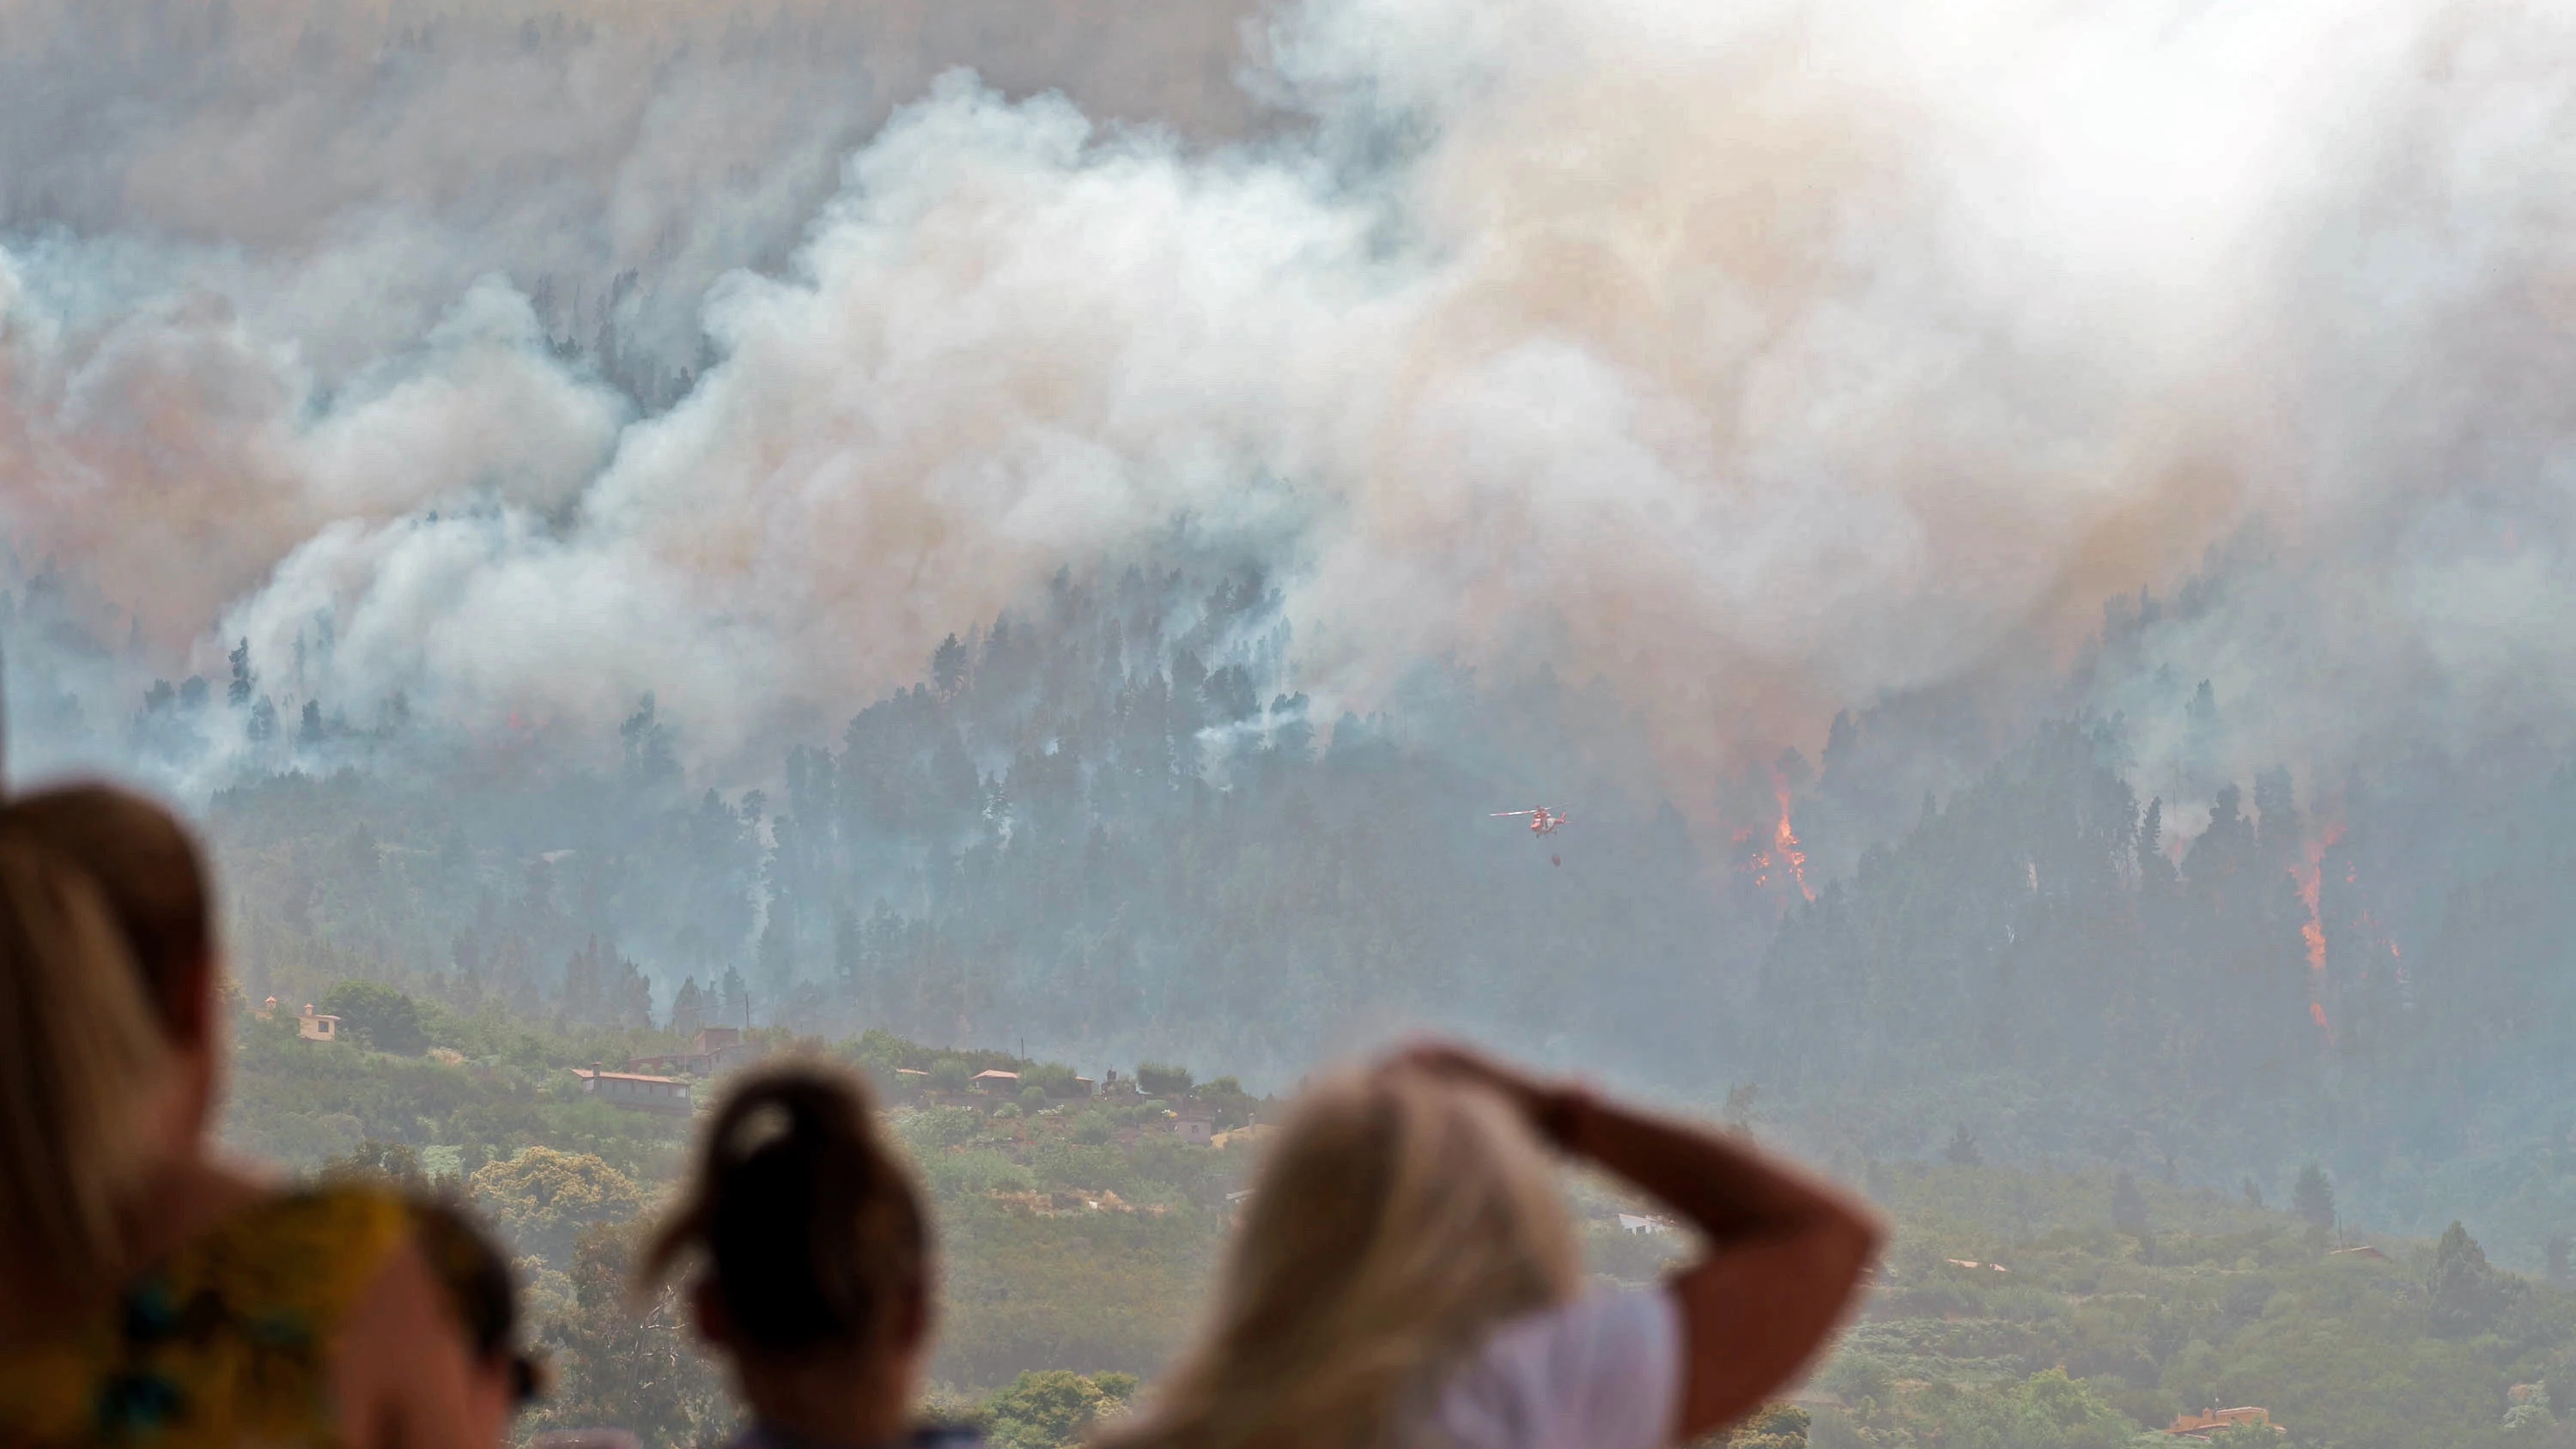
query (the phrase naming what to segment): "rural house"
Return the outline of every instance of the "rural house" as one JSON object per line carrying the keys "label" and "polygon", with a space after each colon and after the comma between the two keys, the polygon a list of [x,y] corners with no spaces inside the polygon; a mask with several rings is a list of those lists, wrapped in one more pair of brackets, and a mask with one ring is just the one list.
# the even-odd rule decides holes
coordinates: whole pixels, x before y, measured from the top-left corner
{"label": "rural house", "polygon": [[595,1063],[589,1070],[574,1068],[574,1075],[582,1081],[584,1092],[612,1105],[626,1109],[687,1116],[693,1109],[688,1082],[670,1077],[624,1072],[607,1072]]}
{"label": "rural house", "polygon": [[2231,1408],[2210,1408],[2199,1414],[2179,1413],[2166,1432],[2177,1435],[2206,1439],[2215,1433],[2240,1424],[2254,1424],[2272,1428],[2276,1434],[2286,1434],[2286,1430],[2271,1422],[2267,1408],[2256,1406],[2243,1406]]}

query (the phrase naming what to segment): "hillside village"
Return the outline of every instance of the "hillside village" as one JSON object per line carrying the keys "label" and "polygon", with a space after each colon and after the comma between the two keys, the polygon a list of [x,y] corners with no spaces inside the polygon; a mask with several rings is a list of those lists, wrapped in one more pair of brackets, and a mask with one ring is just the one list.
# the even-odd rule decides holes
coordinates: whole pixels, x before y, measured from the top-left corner
{"label": "hillside village", "polygon": [[[1112,1131],[1119,1145],[1131,1146],[1148,1132],[1168,1132],[1185,1143],[1221,1148],[1260,1133],[1259,1105],[1230,1077],[1198,1087],[1184,1068],[1148,1063],[1126,1078],[1112,1068],[1100,1079],[1075,1075],[1057,1063],[1017,1062],[1014,1067],[984,1066],[886,1038],[893,1046],[870,1059],[884,1101],[924,1108],[961,1108],[985,1112],[997,1120],[1046,1114],[1080,1103],[1142,1110]],[[676,1116],[692,1116],[717,1075],[765,1059],[774,1039],[728,1027],[703,1027],[691,1035],[687,1051],[631,1056],[614,1072],[597,1063],[570,1069],[583,1094],[611,1107]],[[338,1018],[313,1016],[309,1007],[298,1021],[300,1038],[330,1040]],[[927,1067],[881,1065],[885,1060],[930,1060]],[[306,1021],[327,1023],[318,1030],[303,1029]]]}

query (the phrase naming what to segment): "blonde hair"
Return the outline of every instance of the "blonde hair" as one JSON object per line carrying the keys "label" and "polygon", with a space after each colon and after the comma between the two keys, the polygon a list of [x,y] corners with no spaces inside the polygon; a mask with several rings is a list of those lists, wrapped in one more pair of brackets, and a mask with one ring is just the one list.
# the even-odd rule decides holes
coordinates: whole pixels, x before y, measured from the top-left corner
{"label": "blonde hair", "polygon": [[37,842],[0,832],[0,1246],[7,1292],[27,1303],[49,1293],[70,1305],[108,1292],[124,1269],[126,1218],[145,1159],[144,1118],[164,1079],[170,1050],[106,893],[89,875]]}
{"label": "blonde hair", "polygon": [[1386,1449],[1416,1427],[1439,1380],[1503,1320],[1571,1297],[1582,1277],[1576,1240],[1547,1152],[1515,1111],[1490,1091],[1399,1065],[1334,1075],[1309,1087],[1267,1162],[1228,1261],[1207,1331],[1143,1416],[1105,1437],[1108,1444],[1139,1449]]}

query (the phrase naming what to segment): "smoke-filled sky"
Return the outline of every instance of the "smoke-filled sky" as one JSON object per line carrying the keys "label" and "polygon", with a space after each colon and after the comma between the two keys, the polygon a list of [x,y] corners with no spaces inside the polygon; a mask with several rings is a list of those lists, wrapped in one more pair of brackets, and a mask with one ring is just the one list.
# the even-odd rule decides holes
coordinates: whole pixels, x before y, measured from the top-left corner
{"label": "smoke-filled sky", "polygon": [[166,0],[147,8],[0,0],[0,518],[22,574],[49,560],[98,591],[106,638],[140,631],[142,673],[211,670],[246,636],[271,688],[359,713],[390,695],[469,730],[514,717],[604,727],[653,689],[709,773],[746,767],[916,671],[933,642],[1021,599],[1055,569],[1149,557],[1173,538],[1273,560],[1289,593],[1301,680],[1328,708],[1369,702],[1425,656],[1607,679],[1674,764],[1696,770],[1814,742],[1835,707],[1963,683],[2009,710],[2040,708],[2116,593],[2171,592],[2224,545],[2213,589],[2086,688],[2165,752],[2191,682],[2212,678],[2243,769],[2284,758],[2326,779],[2376,748],[2576,719],[2571,440],[2576,440],[2576,18],[2548,4],[2418,1],[1314,0],[1265,12],[1204,4],[538,5]]}

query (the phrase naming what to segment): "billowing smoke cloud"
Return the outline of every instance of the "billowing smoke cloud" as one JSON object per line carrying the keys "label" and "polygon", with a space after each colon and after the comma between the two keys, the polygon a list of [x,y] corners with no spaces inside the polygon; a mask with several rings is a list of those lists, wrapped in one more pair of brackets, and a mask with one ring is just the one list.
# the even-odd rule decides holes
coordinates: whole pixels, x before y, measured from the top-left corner
{"label": "billowing smoke cloud", "polygon": [[[2131,712],[2148,754],[2337,771],[2382,731],[2558,727],[2571,717],[2567,496],[2576,139],[2561,93],[2576,24],[2511,4],[2106,5],[1313,0],[1237,37],[1235,18],[1149,52],[1125,28],[1005,27],[993,55],[920,38],[936,9],[883,8],[845,78],[810,60],[825,12],[760,28],[721,11],[368,21],[238,5],[205,39],[278,88],[245,113],[249,82],[163,97],[89,160],[79,135],[114,108],[69,98],[13,132],[12,241],[0,263],[0,504],[20,563],[74,567],[165,656],[247,636],[281,687],[352,710],[389,697],[471,728],[513,717],[601,725],[653,688],[719,769],[906,676],[939,635],[1011,603],[1057,567],[1145,555],[1175,527],[1283,562],[1307,687],[1362,702],[1426,654],[1606,678],[1690,771],[1814,737],[1835,707],[1966,681],[2006,712],[2067,704],[2036,684],[2079,654],[2112,594],[2173,587],[2231,539],[2205,585],[2103,653],[2082,702]],[[8,9],[12,73],[112,46],[68,8]],[[2209,677],[2234,733],[2186,739],[2184,701]],[[918,72],[923,56],[980,60],[1012,90]],[[806,125],[798,99],[847,85],[836,109]]]}
{"label": "billowing smoke cloud", "polygon": [[[1024,0],[740,5],[683,0],[637,5],[568,0],[439,5],[396,0],[173,0],[111,14],[73,0],[0,0],[0,227],[187,241],[303,260],[272,302],[308,354],[341,365],[410,339],[482,271],[504,271],[544,297],[552,326],[586,344],[608,327],[677,367],[692,362],[702,290],[727,269],[782,263],[837,184],[843,157],[947,66],[969,64],[1010,95],[1059,87],[1093,115],[1160,122],[1206,136],[1240,132],[1254,112],[1233,81],[1243,9],[1231,4],[1028,3]],[[338,306],[333,282],[366,288],[365,307]]]}

